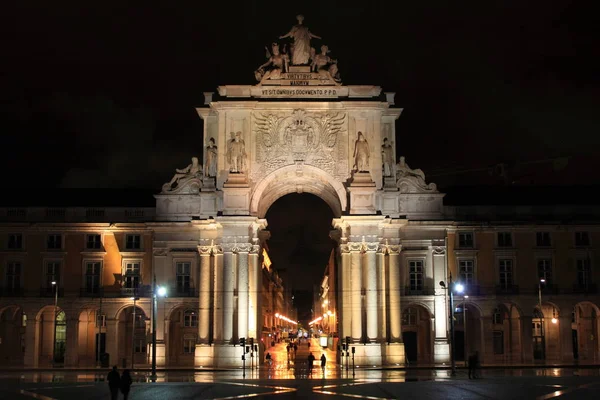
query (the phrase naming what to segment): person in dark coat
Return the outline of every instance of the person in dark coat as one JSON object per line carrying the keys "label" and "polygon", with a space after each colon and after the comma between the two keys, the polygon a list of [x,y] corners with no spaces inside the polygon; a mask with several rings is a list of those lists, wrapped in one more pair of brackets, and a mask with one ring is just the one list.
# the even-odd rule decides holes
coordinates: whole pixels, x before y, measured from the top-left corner
{"label": "person in dark coat", "polygon": [[309,374],[312,374],[313,368],[313,364],[315,360],[315,358],[311,351],[308,357],[308,364]]}
{"label": "person in dark coat", "polygon": [[118,399],[118,395],[119,389],[121,382],[121,378],[116,365],[114,365],[112,371],[108,372],[107,379],[111,395],[111,400],[116,400]]}
{"label": "person in dark coat", "polygon": [[129,370],[125,369],[121,377],[120,385],[120,389],[123,394],[124,398],[124,400],[127,400],[130,390],[131,384],[132,386],[132,381]]}
{"label": "person in dark coat", "polygon": [[326,363],[326,358],[325,354],[322,354],[321,359],[320,357],[321,364],[321,368],[324,374],[325,371]]}

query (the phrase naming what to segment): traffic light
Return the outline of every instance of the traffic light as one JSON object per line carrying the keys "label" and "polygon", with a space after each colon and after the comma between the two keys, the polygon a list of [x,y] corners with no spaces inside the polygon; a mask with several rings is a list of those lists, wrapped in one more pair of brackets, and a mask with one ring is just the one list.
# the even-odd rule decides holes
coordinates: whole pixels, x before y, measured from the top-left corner
{"label": "traffic light", "polygon": [[243,337],[239,339],[239,342],[241,347],[245,347],[246,343],[246,339],[247,338]]}

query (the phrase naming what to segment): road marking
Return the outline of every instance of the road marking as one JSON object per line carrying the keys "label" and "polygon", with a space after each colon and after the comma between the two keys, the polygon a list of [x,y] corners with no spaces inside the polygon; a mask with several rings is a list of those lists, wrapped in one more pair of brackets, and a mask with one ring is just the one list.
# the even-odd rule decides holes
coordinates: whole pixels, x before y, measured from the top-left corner
{"label": "road marking", "polygon": [[289,387],[277,386],[271,386],[254,384],[244,383],[226,382],[222,382],[222,384],[230,385],[245,386],[261,388],[274,389],[276,390],[269,392],[253,393],[242,395],[231,396],[225,397],[221,397],[210,399],[213,400],[221,400],[238,399],[255,397],[269,395],[276,395],[280,394],[294,392],[298,389]]}
{"label": "road marking", "polygon": [[24,390],[20,390],[19,393],[23,395],[38,399],[43,400],[59,400],[54,398],[53,398],[43,395],[37,393],[29,392]]}
{"label": "road marking", "polygon": [[394,398],[379,397],[371,396],[365,396],[361,395],[351,394],[340,392],[336,392],[325,390],[321,390],[323,389],[338,388],[350,386],[354,386],[370,384],[375,382],[358,382],[356,383],[352,383],[337,385],[331,385],[317,386],[313,387],[313,392],[321,394],[336,396],[342,396],[346,397],[366,399],[375,400],[394,400]]}
{"label": "road marking", "polygon": [[559,397],[560,396],[573,392],[577,390],[586,388],[600,384],[597,382],[593,382],[586,384],[582,385],[563,390],[556,391],[542,396],[537,397],[536,400],[545,400]]}

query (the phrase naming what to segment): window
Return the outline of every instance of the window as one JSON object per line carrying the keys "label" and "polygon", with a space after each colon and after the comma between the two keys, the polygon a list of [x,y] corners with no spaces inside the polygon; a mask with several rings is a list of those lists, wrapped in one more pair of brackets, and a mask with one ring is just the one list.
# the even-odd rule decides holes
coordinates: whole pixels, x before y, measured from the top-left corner
{"label": "window", "polygon": [[196,327],[197,325],[197,315],[194,311],[188,310],[187,309],[184,313],[184,327]]}
{"label": "window", "polygon": [[505,354],[504,353],[504,332],[499,330],[495,330],[494,332],[493,330],[493,348],[494,354],[499,355]]}
{"label": "window", "polygon": [[177,289],[176,287],[178,293],[187,293],[190,288],[190,278],[191,262],[176,262],[176,279]]}
{"label": "window", "polygon": [[417,325],[417,311],[414,307],[409,307],[404,311],[403,316],[403,325]]}
{"label": "window", "polygon": [[474,243],[473,240],[473,233],[471,232],[460,232],[458,233],[459,243],[459,247],[462,248],[472,248]]}
{"label": "window", "polygon": [[23,249],[23,241],[22,234],[9,234],[8,237],[8,249],[18,250],[19,249]]}
{"label": "window", "polygon": [[503,324],[503,322],[504,316],[502,311],[500,308],[496,308],[492,316],[493,324],[498,324],[496,325]]}
{"label": "window", "polygon": [[57,250],[62,249],[62,235],[58,234],[49,234],[47,237],[47,249],[53,250]]}
{"label": "window", "polygon": [[423,261],[419,260],[413,260],[409,262],[409,280],[410,290],[413,291],[423,290]]}
{"label": "window", "polygon": [[52,282],[60,283],[60,269],[61,265],[60,261],[47,261],[45,267],[46,284],[46,288],[53,288]]}
{"label": "window", "polygon": [[140,338],[136,338],[134,341],[135,345],[135,353],[146,353],[146,345],[145,340]]}
{"label": "window", "polygon": [[497,241],[498,247],[512,247],[513,245],[512,236],[511,232],[498,232],[497,235]]}
{"label": "window", "polygon": [[468,286],[474,283],[474,260],[459,260],[459,281]]}
{"label": "window", "polygon": [[128,235],[130,234],[126,235],[126,249],[131,250],[137,250],[141,249],[141,235],[134,234],[130,235]]}
{"label": "window", "polygon": [[538,266],[538,276],[540,280],[544,279],[546,284],[551,284],[552,282],[552,260],[550,259],[538,259],[537,268]]}
{"label": "window", "polygon": [[101,235],[97,234],[90,234],[86,236],[86,249],[100,249],[102,248],[101,239]]}
{"label": "window", "polygon": [[551,240],[550,233],[548,232],[537,232],[536,235],[536,246],[541,247],[550,247],[551,245]]}
{"label": "window", "polygon": [[183,352],[186,354],[194,354],[195,350],[195,339],[186,337],[183,341],[183,347],[184,345]]}
{"label": "window", "polygon": [[102,265],[100,261],[85,261],[85,289],[86,293],[98,293],[100,288],[100,284],[101,268]]}
{"label": "window", "polygon": [[543,314],[536,308],[534,311],[532,321],[532,336],[535,337],[539,337],[543,336]]}
{"label": "window", "polygon": [[590,259],[586,258],[581,258],[576,260],[577,272],[577,283],[579,287],[586,287],[591,284],[591,266]]}
{"label": "window", "polygon": [[499,259],[499,282],[501,287],[506,289],[512,287],[513,283],[513,263],[512,259]]}
{"label": "window", "polygon": [[5,287],[7,291],[18,291],[21,287],[21,262],[10,262],[7,264],[6,275],[6,283]]}
{"label": "window", "polygon": [[580,247],[586,247],[590,246],[590,242],[589,233],[587,232],[575,232],[575,246]]}
{"label": "window", "polygon": [[135,262],[126,262],[125,265],[124,283],[124,287],[128,289],[137,289],[140,285],[140,272],[141,270],[139,261]]}

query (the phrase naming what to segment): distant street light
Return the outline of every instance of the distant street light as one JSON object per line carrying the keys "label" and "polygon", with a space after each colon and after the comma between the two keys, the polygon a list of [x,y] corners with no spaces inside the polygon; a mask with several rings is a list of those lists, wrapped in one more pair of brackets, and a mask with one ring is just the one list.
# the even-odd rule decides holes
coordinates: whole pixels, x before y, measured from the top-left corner
{"label": "distant street light", "polygon": [[448,287],[444,281],[440,281],[439,284],[444,289],[448,290],[449,300],[450,335],[451,355],[451,376],[456,376],[456,365],[455,360],[456,356],[455,341],[455,334],[454,311],[454,292],[458,293],[462,293],[464,290],[464,286],[459,283],[454,283],[452,280],[452,275],[450,274],[448,282]]}
{"label": "distant street light", "polygon": [[156,322],[157,306],[157,296],[164,297],[166,296],[167,292],[166,288],[162,286],[158,287],[156,285],[156,277],[154,277],[153,285],[152,306],[152,368],[151,379],[154,383],[157,377],[156,374],[156,332],[157,326]]}

